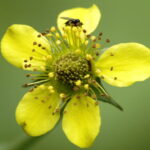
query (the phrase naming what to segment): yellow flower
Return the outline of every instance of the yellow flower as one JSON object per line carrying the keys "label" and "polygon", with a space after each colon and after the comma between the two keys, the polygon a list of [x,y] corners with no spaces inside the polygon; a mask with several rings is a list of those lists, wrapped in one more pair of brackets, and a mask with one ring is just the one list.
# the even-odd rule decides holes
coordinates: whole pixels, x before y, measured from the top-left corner
{"label": "yellow flower", "polygon": [[115,45],[107,49],[103,54],[99,55],[100,48],[102,44],[99,44],[102,34],[100,33],[98,37],[89,35],[96,29],[101,17],[100,11],[96,5],[89,8],[75,8],[64,11],[59,14],[57,21],[59,30],[55,27],[51,27],[50,30],[40,33],[31,27],[26,25],[22,25],[16,24],[9,27],[4,36],[1,42],[1,50],[2,54],[6,60],[17,67],[25,70],[34,71],[35,73],[26,76],[31,77],[33,82],[24,85],[27,87],[30,86],[34,87],[30,91],[26,93],[20,102],[16,110],[16,119],[19,125],[21,125],[28,135],[35,136],[39,136],[44,134],[53,129],[60,117],[61,111],[63,111],[62,127],[68,139],[77,146],[84,148],[91,146],[99,132],[101,124],[100,113],[100,109],[97,100],[105,101],[112,104],[121,109],[123,109],[115,102],[111,98],[102,86],[100,78],[112,85],[120,87],[128,86],[138,81],[142,81],[150,77],[150,49],[143,45],[136,43],[123,43]]}

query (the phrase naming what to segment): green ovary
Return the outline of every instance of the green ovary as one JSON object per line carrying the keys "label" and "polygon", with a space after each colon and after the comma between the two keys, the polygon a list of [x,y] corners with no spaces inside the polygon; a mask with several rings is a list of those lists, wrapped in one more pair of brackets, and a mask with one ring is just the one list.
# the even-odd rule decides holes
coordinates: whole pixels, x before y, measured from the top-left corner
{"label": "green ovary", "polygon": [[74,53],[70,53],[68,54],[67,54],[63,56],[62,56],[55,62],[54,67],[55,65],[55,70],[56,78],[64,83],[66,83],[72,86],[74,86],[75,82],[78,80],[82,80],[86,74],[90,72],[91,64],[90,62],[86,60],[83,56],[79,56],[79,55]]}

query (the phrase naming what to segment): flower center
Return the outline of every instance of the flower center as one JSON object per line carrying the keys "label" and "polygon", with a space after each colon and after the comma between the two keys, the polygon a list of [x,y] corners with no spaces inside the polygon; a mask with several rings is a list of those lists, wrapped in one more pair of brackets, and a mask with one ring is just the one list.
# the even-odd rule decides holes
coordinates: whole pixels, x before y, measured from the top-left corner
{"label": "flower center", "polygon": [[90,62],[86,60],[83,56],[79,56],[79,55],[74,53],[71,53],[67,54],[59,58],[55,63],[55,71],[56,77],[57,79],[63,81],[61,82],[66,83],[72,86],[74,86],[75,82],[79,80],[82,80],[86,74],[90,72],[91,64]]}

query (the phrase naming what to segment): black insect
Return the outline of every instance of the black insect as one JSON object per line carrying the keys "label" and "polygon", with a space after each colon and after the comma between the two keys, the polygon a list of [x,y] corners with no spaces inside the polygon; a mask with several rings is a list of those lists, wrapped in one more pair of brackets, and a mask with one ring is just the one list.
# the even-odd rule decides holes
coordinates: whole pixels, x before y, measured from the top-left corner
{"label": "black insect", "polygon": [[65,23],[66,26],[72,26],[79,27],[77,26],[81,27],[83,24],[79,19],[75,19],[67,17],[60,17],[63,19],[67,20]]}

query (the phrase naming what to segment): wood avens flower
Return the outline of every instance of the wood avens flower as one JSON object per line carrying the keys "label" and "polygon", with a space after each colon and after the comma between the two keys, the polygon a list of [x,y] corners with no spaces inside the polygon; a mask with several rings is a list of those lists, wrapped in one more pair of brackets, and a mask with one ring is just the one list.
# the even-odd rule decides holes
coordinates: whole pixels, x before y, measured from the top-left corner
{"label": "wood avens flower", "polygon": [[101,79],[114,86],[122,87],[131,85],[135,82],[144,80],[150,77],[150,49],[143,45],[136,43],[120,43],[109,48],[102,54],[99,53],[102,45],[100,42],[102,34],[101,32],[98,37],[90,35],[96,28],[101,17],[100,11],[96,5],[89,8],[76,8],[67,10],[60,13],[57,20],[58,28],[52,27],[44,33],[40,33],[31,27],[26,25],[22,25],[16,24],[9,27],[4,36],[1,42],[1,51],[3,56],[10,63],[22,69],[35,72],[33,74],[29,74],[26,76],[31,78],[33,82],[23,85],[26,87],[32,87],[32,89],[23,96],[16,110],[16,119],[19,125],[21,125],[28,135],[35,136],[39,136],[44,134],[53,129],[60,118],[60,114],[62,114],[62,127],[68,139],[77,146],[84,148],[91,146],[99,132],[101,124],[100,111],[98,100],[104,101],[112,104],[122,110],[121,106],[112,100],[101,84]]}

